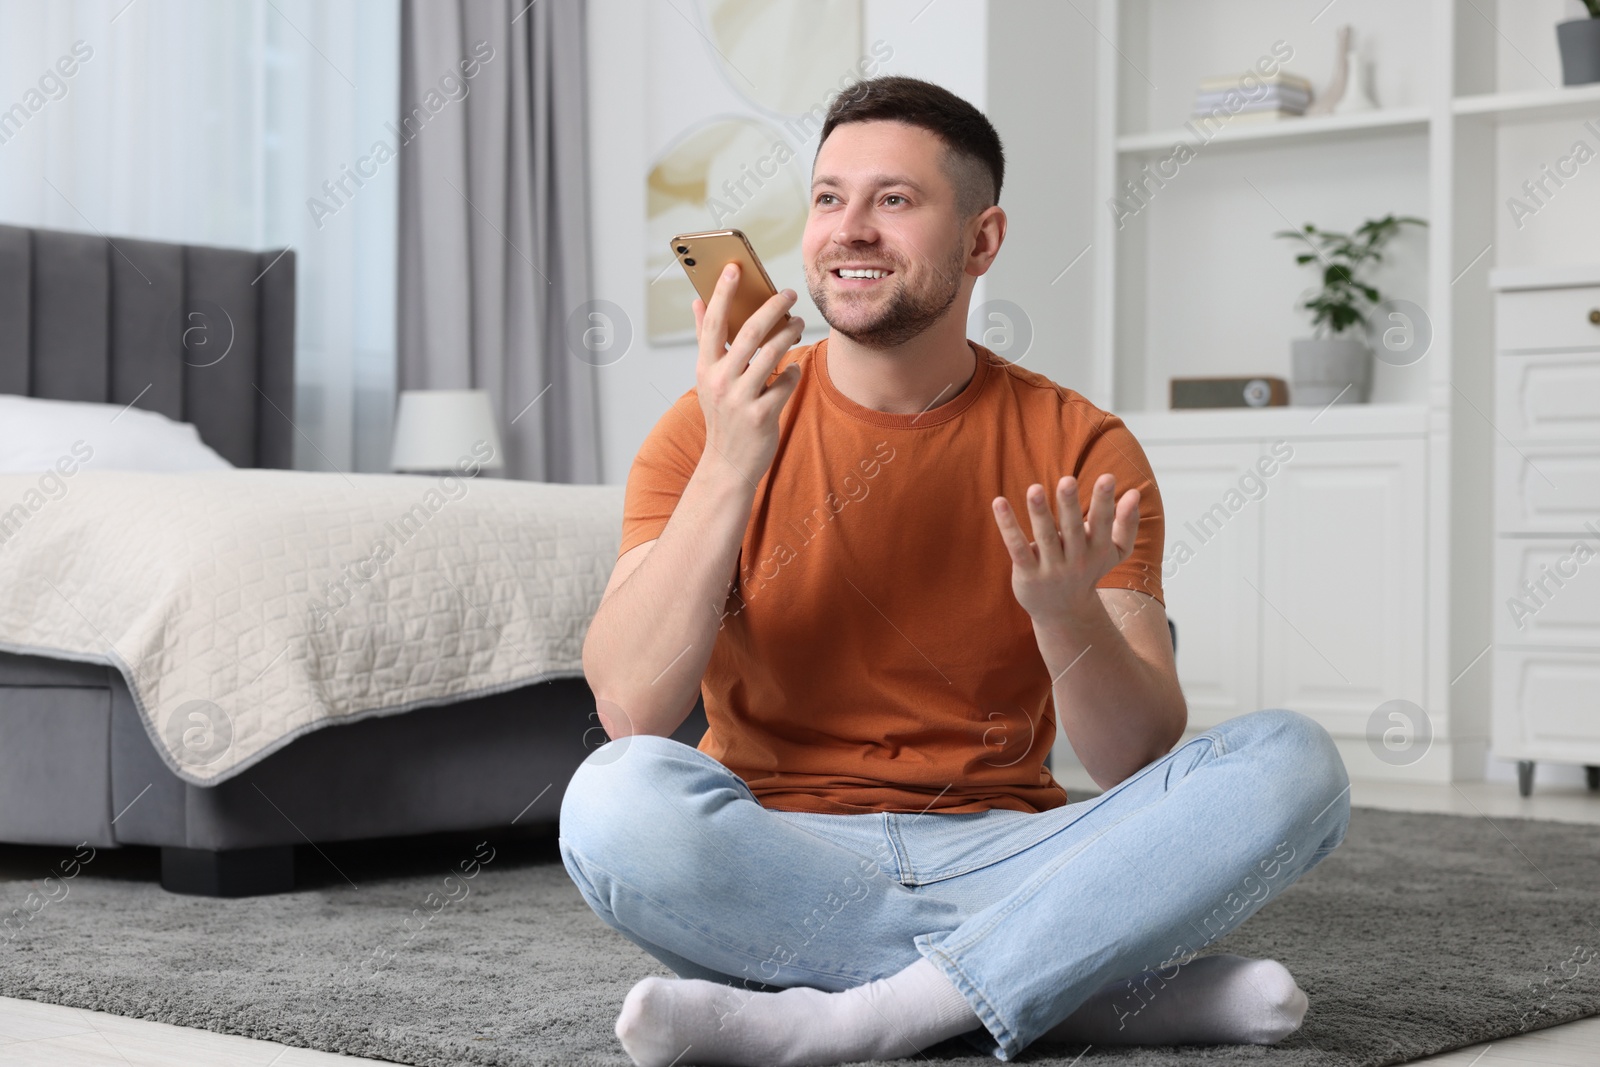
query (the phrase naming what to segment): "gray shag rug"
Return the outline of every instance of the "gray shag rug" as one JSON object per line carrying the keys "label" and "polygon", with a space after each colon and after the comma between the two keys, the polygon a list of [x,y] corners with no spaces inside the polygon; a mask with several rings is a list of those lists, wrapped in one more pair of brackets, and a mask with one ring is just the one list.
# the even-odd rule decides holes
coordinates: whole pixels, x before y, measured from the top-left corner
{"label": "gray shag rug", "polygon": [[[0,867],[25,878],[0,882],[0,915],[19,907],[32,915],[9,940],[0,932],[0,994],[410,1064],[629,1065],[612,1028],[625,992],[644,975],[673,973],[598,920],[569,881],[549,829],[539,837],[433,838],[299,850],[300,885],[295,893],[233,901],[177,896],[158,888],[154,849],[102,851],[65,882],[43,884],[72,849],[0,848]],[[1034,1044],[1018,1062],[1056,1064],[1107,1062],[1152,1067],[1200,1062],[1376,1067],[1600,1013],[1600,835],[1595,828],[1541,821],[1413,814],[1356,808],[1344,846],[1211,950],[1282,960],[1311,998],[1303,1028],[1275,1047],[1093,1048]],[[954,1038],[918,1058],[971,1067],[996,1062]],[[26,894],[46,892],[56,898],[38,907]]]}

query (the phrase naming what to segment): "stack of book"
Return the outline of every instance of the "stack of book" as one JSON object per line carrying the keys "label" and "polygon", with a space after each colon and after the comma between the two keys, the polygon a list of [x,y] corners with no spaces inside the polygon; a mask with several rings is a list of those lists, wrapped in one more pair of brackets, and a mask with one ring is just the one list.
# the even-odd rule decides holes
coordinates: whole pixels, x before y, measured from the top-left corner
{"label": "stack of book", "polygon": [[1303,115],[1312,99],[1312,85],[1306,79],[1281,72],[1267,77],[1252,74],[1221,76],[1202,80],[1198,89],[1195,106],[1195,117],[1221,122],[1267,121]]}

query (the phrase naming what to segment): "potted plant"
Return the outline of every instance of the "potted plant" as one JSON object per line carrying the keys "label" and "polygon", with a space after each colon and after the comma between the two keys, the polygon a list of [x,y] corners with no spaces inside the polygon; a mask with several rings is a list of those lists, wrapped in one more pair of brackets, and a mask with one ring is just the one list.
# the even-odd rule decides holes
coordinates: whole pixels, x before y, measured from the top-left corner
{"label": "potted plant", "polygon": [[1590,16],[1563,22],[1557,25],[1558,44],[1562,62],[1564,84],[1568,86],[1600,82],[1600,0],[1583,0]]}
{"label": "potted plant", "polygon": [[1317,228],[1309,222],[1301,229],[1278,231],[1274,236],[1304,242],[1311,249],[1295,256],[1298,265],[1314,264],[1319,269],[1321,284],[1300,306],[1313,313],[1315,336],[1291,342],[1291,404],[1304,405],[1366,402],[1370,389],[1373,354],[1366,336],[1366,313],[1383,299],[1379,291],[1359,277],[1365,269],[1383,260],[1382,249],[1406,224],[1427,225],[1423,219],[1390,215],[1367,220],[1351,234]]}

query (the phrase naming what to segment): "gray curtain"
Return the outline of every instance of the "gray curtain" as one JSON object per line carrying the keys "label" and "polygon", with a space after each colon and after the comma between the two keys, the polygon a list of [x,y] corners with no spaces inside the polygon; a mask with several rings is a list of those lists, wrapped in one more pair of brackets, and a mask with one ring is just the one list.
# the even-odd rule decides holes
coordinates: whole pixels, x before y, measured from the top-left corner
{"label": "gray curtain", "polygon": [[498,412],[508,477],[543,481],[592,483],[600,480],[596,367],[575,355],[568,341],[568,320],[586,321],[585,305],[591,298],[586,164],[585,5],[578,0],[402,0],[399,150],[398,384],[400,389],[488,388]]}

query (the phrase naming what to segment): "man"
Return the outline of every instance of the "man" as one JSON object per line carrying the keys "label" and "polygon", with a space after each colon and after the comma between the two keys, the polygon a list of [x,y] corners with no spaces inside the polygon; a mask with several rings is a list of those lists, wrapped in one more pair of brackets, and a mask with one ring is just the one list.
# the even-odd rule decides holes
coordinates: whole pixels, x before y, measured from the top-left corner
{"label": "man", "polygon": [[[926,81],[889,76],[860,84],[831,106],[816,159],[803,253],[809,292],[831,329],[826,340],[801,348],[792,290],[772,298],[730,339],[724,318],[736,278],[725,273],[708,304],[696,299],[697,383],[654,427],[629,473],[621,553],[584,645],[584,667],[610,738],[577,771],[563,799],[559,845],[568,872],[598,916],[682,977],[642,979],[626,996],[615,1031],[636,1064],[813,1064],[907,1056],[953,1035],[1006,1060],[1037,1039],[1108,1043],[1272,1043],[1299,1026],[1307,1000],[1280,963],[1201,952],[1334,849],[1346,832],[1348,778],[1329,736],[1304,715],[1273,709],[1239,717],[1179,745],[1187,720],[1160,591],[1163,514],[1143,452],[1121,422],[1075,393],[964,339],[972,285],[993,263],[1006,233],[1000,138],[972,105]],[[1045,765],[1056,718],[1103,795],[1071,805]],[[709,727],[697,750],[669,738],[703,691]]]}

